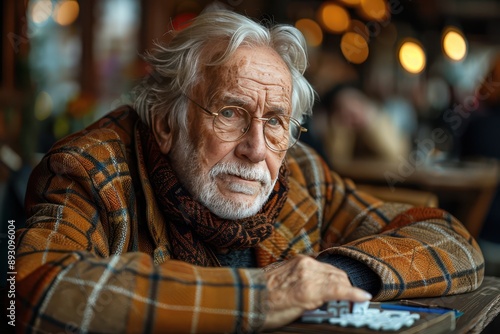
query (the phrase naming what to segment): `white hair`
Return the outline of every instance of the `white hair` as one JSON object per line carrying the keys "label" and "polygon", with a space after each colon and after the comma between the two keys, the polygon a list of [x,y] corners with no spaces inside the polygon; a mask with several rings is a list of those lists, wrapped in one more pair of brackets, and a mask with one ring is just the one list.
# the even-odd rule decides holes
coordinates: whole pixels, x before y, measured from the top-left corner
{"label": "white hair", "polygon": [[[148,53],[143,57],[151,66],[151,73],[134,90],[135,97],[134,106],[142,121],[150,126],[154,117],[159,116],[166,117],[168,125],[172,129],[179,128],[187,132],[187,100],[183,93],[190,93],[197,83],[202,80],[201,76],[205,66],[221,65],[228,61],[240,46],[258,47],[262,46],[271,48],[279,54],[290,70],[293,83],[292,94],[292,116],[301,121],[305,115],[311,114],[312,106],[314,102],[315,92],[303,75],[307,66],[306,44],[303,36],[298,29],[289,25],[275,25],[268,28],[244,16],[225,9],[218,9],[205,11],[195,18],[189,26],[179,31],[171,32],[172,38],[169,43],[165,45],[157,44],[153,53]],[[214,46],[226,47],[219,53],[213,54],[213,59],[207,59],[207,54],[209,50],[213,51]]]}

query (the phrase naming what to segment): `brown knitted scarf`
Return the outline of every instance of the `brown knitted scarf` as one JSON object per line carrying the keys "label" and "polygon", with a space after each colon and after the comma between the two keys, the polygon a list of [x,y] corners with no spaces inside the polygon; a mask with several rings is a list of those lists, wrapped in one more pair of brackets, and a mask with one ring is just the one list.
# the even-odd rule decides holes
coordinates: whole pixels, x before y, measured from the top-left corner
{"label": "brown knitted scarf", "polygon": [[142,123],[139,127],[141,144],[137,146],[142,148],[145,161],[151,184],[168,226],[168,238],[172,248],[173,258],[201,266],[218,266],[218,261],[214,253],[214,249],[241,249],[253,247],[270,236],[274,229],[273,224],[282,208],[287,196],[288,188],[287,176],[288,172],[284,164],[280,171],[278,179],[268,200],[257,214],[246,219],[234,220],[223,219],[213,214],[204,206],[195,200],[186,189],[184,189],[170,165],[167,158],[162,154],[151,131]]}

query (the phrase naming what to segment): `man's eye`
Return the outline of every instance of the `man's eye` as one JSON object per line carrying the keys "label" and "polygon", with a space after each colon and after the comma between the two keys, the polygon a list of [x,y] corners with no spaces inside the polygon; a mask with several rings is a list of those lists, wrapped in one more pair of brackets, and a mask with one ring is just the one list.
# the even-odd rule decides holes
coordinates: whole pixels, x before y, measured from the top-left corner
{"label": "man's eye", "polygon": [[235,110],[230,108],[226,109],[225,109],[220,112],[221,115],[226,118],[231,118],[235,116]]}
{"label": "man's eye", "polygon": [[279,117],[276,116],[269,118],[270,119],[266,122],[271,126],[279,126],[283,124],[282,120]]}

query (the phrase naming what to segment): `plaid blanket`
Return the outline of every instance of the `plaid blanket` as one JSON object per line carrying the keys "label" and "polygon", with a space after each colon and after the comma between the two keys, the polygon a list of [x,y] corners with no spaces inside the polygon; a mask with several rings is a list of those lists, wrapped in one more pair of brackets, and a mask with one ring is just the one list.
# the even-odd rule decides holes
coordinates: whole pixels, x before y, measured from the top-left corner
{"label": "plaid blanket", "polygon": [[[33,171],[27,191],[26,208],[28,216],[27,227],[17,232],[17,301],[17,330],[23,332],[126,332],[135,333],[158,332],[248,332],[258,330],[263,324],[267,307],[266,286],[261,268],[199,267],[171,259],[172,249],[165,227],[169,217],[161,213],[154,197],[142,156],[137,154],[136,143],[138,117],[130,107],[123,107],[109,114],[91,126],[58,142]],[[483,257],[477,244],[462,225],[448,213],[437,209],[415,208],[403,204],[385,203],[356,190],[354,184],[330,171],[316,153],[302,144],[288,151],[287,162],[290,172],[288,197],[274,225],[274,233],[255,248],[258,266],[262,267],[302,254],[318,255],[323,252],[345,256],[357,260],[370,268],[381,278],[382,286],[374,300],[445,295],[470,291],[481,285],[484,271]]]}

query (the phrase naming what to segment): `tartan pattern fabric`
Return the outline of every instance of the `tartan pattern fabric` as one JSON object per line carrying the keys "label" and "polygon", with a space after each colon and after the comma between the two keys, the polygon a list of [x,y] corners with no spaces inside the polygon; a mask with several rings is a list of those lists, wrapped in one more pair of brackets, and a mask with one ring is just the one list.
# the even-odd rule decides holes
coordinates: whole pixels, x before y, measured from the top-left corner
{"label": "tartan pattern fabric", "polygon": [[[132,333],[167,332],[250,332],[262,327],[267,306],[267,297],[263,270],[196,266],[172,259],[172,244],[167,232],[169,216],[162,212],[154,196],[142,154],[137,148],[137,114],[127,106],[109,114],[88,128],[57,143],[33,171],[27,191],[26,205],[28,218],[27,227],[16,233],[17,251],[17,331],[26,333],[75,331],[86,332],[128,332]],[[476,242],[462,225],[448,213],[437,209],[413,208],[403,204],[385,203],[356,190],[354,184],[329,171],[325,163],[310,149],[303,145],[296,145],[287,154],[289,191],[271,235],[254,248],[259,267],[270,267],[297,254],[336,254],[349,257],[367,265],[381,278],[382,286],[374,300],[445,295],[470,291],[481,285],[484,272],[483,257]]]}

